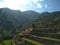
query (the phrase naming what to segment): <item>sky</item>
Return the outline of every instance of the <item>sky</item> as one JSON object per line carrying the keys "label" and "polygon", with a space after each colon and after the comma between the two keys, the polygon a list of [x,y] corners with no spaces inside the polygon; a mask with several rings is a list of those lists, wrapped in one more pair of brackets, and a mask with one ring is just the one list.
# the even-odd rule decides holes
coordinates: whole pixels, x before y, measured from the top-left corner
{"label": "sky", "polygon": [[43,12],[47,12],[60,11],[60,0],[0,0],[0,8],[9,8],[15,10],[21,10],[23,13],[23,11],[32,10],[40,13]]}

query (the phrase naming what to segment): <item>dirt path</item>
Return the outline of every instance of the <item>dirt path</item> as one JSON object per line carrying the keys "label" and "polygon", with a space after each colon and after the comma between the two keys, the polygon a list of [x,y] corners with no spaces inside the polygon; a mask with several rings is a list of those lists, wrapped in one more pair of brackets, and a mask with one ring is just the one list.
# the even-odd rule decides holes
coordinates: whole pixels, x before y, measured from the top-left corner
{"label": "dirt path", "polygon": [[12,40],[12,44],[15,45],[17,44]]}

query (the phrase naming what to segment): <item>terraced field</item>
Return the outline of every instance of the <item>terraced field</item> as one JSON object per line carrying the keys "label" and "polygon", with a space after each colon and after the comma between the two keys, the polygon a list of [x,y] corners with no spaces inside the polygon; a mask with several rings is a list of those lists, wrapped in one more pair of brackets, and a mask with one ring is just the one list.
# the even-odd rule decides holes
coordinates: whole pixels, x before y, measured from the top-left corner
{"label": "terraced field", "polygon": [[25,45],[44,45],[44,44],[33,40],[26,38],[22,38],[26,41]]}
{"label": "terraced field", "polygon": [[45,45],[60,45],[60,39],[49,38],[45,37],[40,37],[33,35],[27,35],[26,38],[39,42]]}
{"label": "terraced field", "polygon": [[28,34],[30,35],[22,35],[22,34],[19,36],[15,36],[14,38],[16,39],[6,40],[1,43],[0,44],[1,45],[60,45],[60,39],[49,38],[47,37],[43,37],[32,35]]}

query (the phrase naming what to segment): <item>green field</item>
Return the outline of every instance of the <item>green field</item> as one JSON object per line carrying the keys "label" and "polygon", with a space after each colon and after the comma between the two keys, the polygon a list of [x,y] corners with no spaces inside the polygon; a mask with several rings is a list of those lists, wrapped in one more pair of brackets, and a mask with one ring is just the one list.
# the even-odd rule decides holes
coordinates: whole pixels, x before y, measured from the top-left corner
{"label": "green field", "polygon": [[6,45],[12,45],[12,41],[10,40],[5,40],[4,43]]}
{"label": "green field", "polygon": [[10,40],[6,40],[1,43],[0,44],[1,45],[12,45],[12,41]]}
{"label": "green field", "polygon": [[2,45],[2,43],[0,43],[0,45]]}
{"label": "green field", "polygon": [[27,38],[23,38],[24,40],[32,44],[39,45],[45,45],[39,42],[37,42],[33,40]]}
{"label": "green field", "polygon": [[48,40],[60,42],[60,39],[51,38],[45,37],[41,37],[33,35],[29,35],[31,36],[42,39],[47,39]]}

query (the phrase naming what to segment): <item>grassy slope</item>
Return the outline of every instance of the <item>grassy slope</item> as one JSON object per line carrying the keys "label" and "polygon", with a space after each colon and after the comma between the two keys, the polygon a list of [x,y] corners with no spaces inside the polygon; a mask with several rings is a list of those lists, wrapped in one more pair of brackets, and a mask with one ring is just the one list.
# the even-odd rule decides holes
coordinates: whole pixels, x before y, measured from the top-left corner
{"label": "grassy slope", "polygon": [[22,37],[23,35],[23,40],[24,40],[32,44],[39,45],[45,45],[39,42],[37,42],[33,40],[26,38],[25,37],[24,39],[24,35],[20,33],[20,34],[17,35],[20,37]]}
{"label": "grassy slope", "polygon": [[6,40],[1,43],[0,44],[0,45],[4,45],[2,44],[7,45],[12,45],[12,41],[10,40]]}
{"label": "grassy slope", "polygon": [[10,40],[5,40],[4,43],[6,45],[12,45],[12,41]]}
{"label": "grassy slope", "polygon": [[2,45],[2,43],[0,43],[0,45]]}
{"label": "grassy slope", "polygon": [[45,37],[40,37],[33,35],[31,35],[31,36],[42,39],[47,39],[48,40],[60,42],[60,39],[57,39]]}
{"label": "grassy slope", "polygon": [[45,45],[43,44],[42,43],[31,40],[32,39],[23,38],[24,40],[33,44],[38,45]]}
{"label": "grassy slope", "polygon": [[[47,39],[48,40],[60,42],[60,39],[53,38],[45,37],[41,37],[33,35],[29,35],[31,36],[42,39]],[[19,36],[23,36],[23,34],[19,34]]]}

